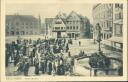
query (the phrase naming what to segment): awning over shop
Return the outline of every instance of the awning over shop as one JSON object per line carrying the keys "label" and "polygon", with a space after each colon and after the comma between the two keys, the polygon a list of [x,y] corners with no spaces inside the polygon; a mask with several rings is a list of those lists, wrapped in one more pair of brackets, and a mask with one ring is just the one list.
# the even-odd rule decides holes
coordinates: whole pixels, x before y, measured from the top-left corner
{"label": "awning over shop", "polygon": [[106,40],[115,42],[119,43],[123,43],[123,37],[113,37],[109,39]]}

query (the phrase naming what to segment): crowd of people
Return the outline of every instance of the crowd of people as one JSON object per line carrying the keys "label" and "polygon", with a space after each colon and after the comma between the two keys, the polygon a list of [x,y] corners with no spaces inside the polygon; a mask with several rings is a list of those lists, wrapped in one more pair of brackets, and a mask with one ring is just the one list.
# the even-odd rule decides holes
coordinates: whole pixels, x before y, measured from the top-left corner
{"label": "crowd of people", "polygon": [[[65,74],[72,75],[74,71],[75,58],[71,55],[71,54],[69,50],[69,45],[73,44],[71,39],[68,40],[64,38],[60,38],[62,39],[40,39],[36,40],[28,39],[17,39],[17,41],[14,41],[10,43],[6,43],[6,58],[5,56],[6,63],[6,67],[13,63],[13,64],[16,68],[15,71],[17,72],[21,72],[26,76],[30,75],[28,74],[30,67],[34,67],[35,69],[33,70],[36,76],[37,75],[43,74],[54,75],[67,75]],[[63,54],[66,53],[67,53],[67,55]]]}

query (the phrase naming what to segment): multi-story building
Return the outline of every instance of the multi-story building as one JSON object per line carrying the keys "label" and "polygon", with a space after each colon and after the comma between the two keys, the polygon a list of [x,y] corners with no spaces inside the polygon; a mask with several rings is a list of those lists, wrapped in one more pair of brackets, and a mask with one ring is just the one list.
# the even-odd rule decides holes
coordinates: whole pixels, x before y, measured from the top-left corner
{"label": "multi-story building", "polygon": [[52,27],[53,36],[57,38],[66,37],[67,37],[66,30],[66,25],[62,18],[55,18],[53,22],[53,29]]}
{"label": "multi-story building", "polygon": [[[90,23],[88,19],[89,18],[83,17],[83,16],[76,13],[77,12],[72,11],[67,17],[66,14],[62,13],[59,13],[54,19],[53,17],[52,23],[50,20],[49,23],[51,22],[51,24],[48,24],[52,26],[50,27],[49,28],[53,27],[52,28],[52,34],[53,36],[58,38],[63,37],[75,38],[82,37],[90,36]],[[47,31],[49,30],[47,29],[46,29]],[[47,22],[46,23],[47,25]]]}
{"label": "multi-story building", "polygon": [[118,50],[122,51],[123,49],[123,4],[117,4],[117,3],[113,5],[113,34],[112,38],[111,38],[107,40],[111,41],[111,43],[112,47],[116,49],[117,50]]}
{"label": "multi-story building", "polygon": [[67,30],[67,36],[68,34],[69,38],[73,38],[80,37],[80,33],[82,29],[82,24],[83,26],[82,21],[78,14],[77,13],[72,11],[69,15],[66,20]]}
{"label": "multi-story building", "polygon": [[[120,4],[117,3],[113,4],[98,4],[94,5],[93,10],[93,16],[94,28],[96,27],[94,26],[98,23],[100,24],[102,31],[102,38],[103,42],[102,40],[103,44],[104,44],[110,47],[110,49],[119,50],[117,51],[122,51],[123,47],[123,4]],[[94,36],[94,41],[96,38],[96,30],[95,28],[93,32],[95,34],[93,34]]]}
{"label": "multi-story building", "polygon": [[40,34],[40,29],[39,31],[40,27],[40,22],[41,22],[40,18],[38,19],[30,15],[6,15],[6,36],[10,36],[25,35],[36,35]]}
{"label": "multi-story building", "polygon": [[[95,28],[97,23],[99,23],[101,27],[102,31],[102,35],[101,35],[103,40],[110,38],[112,35],[113,30],[112,32],[113,24],[113,4],[100,4],[102,3],[94,5],[93,10],[93,27]],[[94,37],[93,35],[94,39],[96,39],[96,38],[95,34],[96,36],[96,31],[92,31],[95,33],[93,33]]]}

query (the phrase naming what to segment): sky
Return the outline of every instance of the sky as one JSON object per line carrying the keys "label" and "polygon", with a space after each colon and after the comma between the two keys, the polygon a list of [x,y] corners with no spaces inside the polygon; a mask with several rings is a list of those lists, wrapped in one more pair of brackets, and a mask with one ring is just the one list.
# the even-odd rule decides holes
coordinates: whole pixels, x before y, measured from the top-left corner
{"label": "sky", "polygon": [[66,13],[67,15],[72,11],[78,12],[77,13],[87,17],[90,21],[91,23],[93,22],[92,19],[92,10],[93,4],[81,3],[6,3],[5,7],[5,11],[6,15],[15,14],[16,14],[16,13],[20,15],[20,14],[23,15],[32,15],[36,17],[38,17],[40,15],[43,22],[44,22],[44,18],[53,18],[60,12]]}

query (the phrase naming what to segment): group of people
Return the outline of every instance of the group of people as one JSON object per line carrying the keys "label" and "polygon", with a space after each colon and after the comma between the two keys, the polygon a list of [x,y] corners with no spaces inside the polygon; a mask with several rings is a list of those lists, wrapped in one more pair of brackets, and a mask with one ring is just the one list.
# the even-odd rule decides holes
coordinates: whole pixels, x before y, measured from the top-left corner
{"label": "group of people", "polygon": [[[26,76],[28,76],[29,71],[30,67],[34,67],[34,71],[35,75],[43,74],[54,75],[67,75],[65,74],[72,75],[74,71],[75,58],[71,55],[71,54],[69,50],[69,45],[73,42],[70,40],[72,39],[68,40],[64,38],[59,38],[61,39],[52,39],[54,40],[48,39],[40,39],[36,40],[26,39],[17,39],[17,41],[14,41],[10,43],[6,43],[6,68],[9,64],[13,63],[16,68],[15,72],[21,72]],[[67,54],[67,55],[65,54],[66,52]]]}

